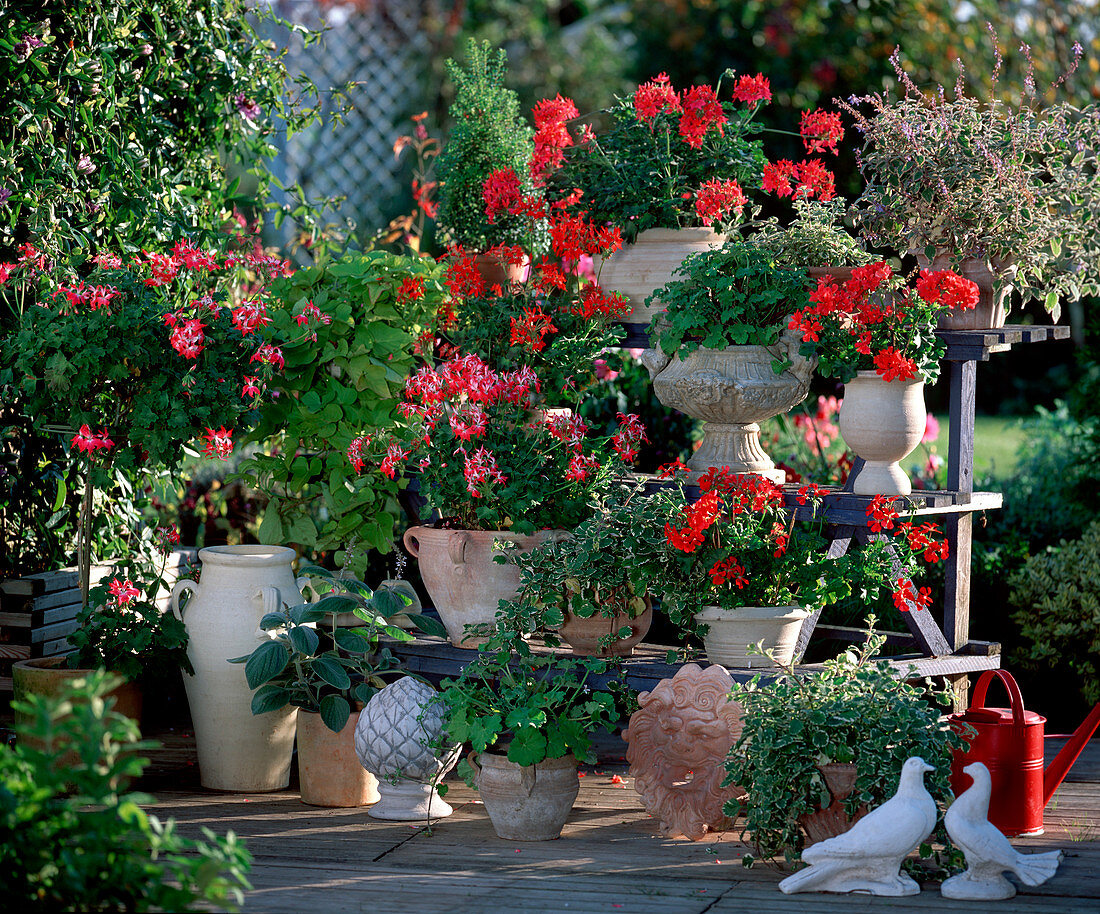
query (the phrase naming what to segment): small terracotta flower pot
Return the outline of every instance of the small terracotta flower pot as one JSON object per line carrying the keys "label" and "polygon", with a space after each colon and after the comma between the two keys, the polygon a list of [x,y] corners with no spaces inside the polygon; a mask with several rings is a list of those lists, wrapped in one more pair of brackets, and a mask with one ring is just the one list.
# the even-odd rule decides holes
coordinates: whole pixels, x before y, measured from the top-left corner
{"label": "small terracotta flower pot", "polygon": [[379,796],[376,778],[361,766],[354,745],[355,730],[360,712],[353,711],[343,729],[338,734],[331,731],[323,722],[319,713],[300,711],[297,723],[297,740],[300,789],[302,802],[309,805],[325,807],[362,807],[378,801]]}

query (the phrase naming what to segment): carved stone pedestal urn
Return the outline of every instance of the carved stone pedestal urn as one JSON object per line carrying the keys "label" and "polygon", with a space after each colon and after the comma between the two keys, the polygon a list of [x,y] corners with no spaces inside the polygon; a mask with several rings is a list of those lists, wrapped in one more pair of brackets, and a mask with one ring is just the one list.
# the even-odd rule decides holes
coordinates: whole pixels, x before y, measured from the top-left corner
{"label": "carved stone pedestal urn", "polygon": [[415,821],[447,817],[454,811],[437,793],[435,786],[458,760],[460,747],[444,745],[444,715],[435,690],[419,680],[406,676],[377,693],[360,714],[355,733],[355,748],[361,764],[377,778],[379,799],[367,812],[372,818],[396,821]]}
{"label": "carved stone pedestal urn", "polygon": [[[706,423],[702,442],[688,463],[687,481],[695,482],[711,468],[728,467],[732,473],[757,473],[777,483],[785,482],[785,475],[762,449],[759,438],[760,423],[787,411],[806,397],[816,362],[800,355],[798,334],[787,329],[775,346],[738,346],[720,350],[699,348],[689,354],[670,358],[657,350],[647,350],[641,357],[651,376],[655,393],[662,403]],[[774,369],[774,365],[790,360],[790,366],[778,373]]]}

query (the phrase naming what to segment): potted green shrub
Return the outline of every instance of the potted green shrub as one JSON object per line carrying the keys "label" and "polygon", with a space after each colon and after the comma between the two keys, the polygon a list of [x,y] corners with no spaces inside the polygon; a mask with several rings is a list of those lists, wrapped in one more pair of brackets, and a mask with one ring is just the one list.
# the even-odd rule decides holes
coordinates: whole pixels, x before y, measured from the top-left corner
{"label": "potted green shrub", "polygon": [[[360,581],[335,577],[318,566],[307,566],[311,587],[321,598],[316,602],[287,606],[263,616],[259,627],[271,635],[248,655],[231,659],[230,663],[242,663],[249,687],[255,690],[251,702],[252,714],[259,715],[291,706],[298,709],[297,739],[301,800],[310,805],[337,807],[363,806],[378,800],[376,780],[358,764],[353,737],[361,708],[385,684],[384,675],[402,671],[388,648],[378,648],[381,634],[400,640],[412,640],[412,635],[390,623],[390,618],[406,611],[410,601],[393,592],[374,592]],[[408,617],[422,630],[439,635],[444,629],[434,620],[414,613]],[[365,624],[349,627],[337,626],[337,616],[350,611]]]}
{"label": "potted green shrub", "polygon": [[452,58],[445,63],[456,89],[449,111],[454,123],[436,162],[436,173],[439,181],[437,222],[444,241],[476,254],[491,280],[499,282],[524,276],[524,264],[509,266],[486,252],[501,245],[520,245],[529,249],[538,247],[538,239],[531,234],[529,222],[518,214],[502,213],[490,220],[485,215],[484,185],[493,173],[506,170],[517,176],[525,193],[533,190],[529,165],[533,151],[532,128],[521,118],[517,93],[503,85],[507,70],[507,53],[502,49],[492,49],[488,42],[468,41],[465,68]]}
{"label": "potted green shrub", "polygon": [[[843,832],[861,813],[893,796],[905,759],[916,754],[935,767],[925,782],[943,810],[952,800],[949,778],[952,751],[966,742],[943,723],[944,709],[951,706],[951,691],[931,691],[910,683],[888,663],[876,657],[886,638],[873,632],[874,617],[866,644],[846,651],[810,676],[797,673],[791,665],[776,660],[780,675],[765,684],[758,677],[748,684],[735,684],[733,696],[744,707],[744,727],[729,756],[727,784],[736,784],[744,796],[729,802],[725,809],[730,816],[745,815],[745,830],[761,858],[783,855],[789,864],[798,859],[808,834],[811,842]],[[942,823],[933,837],[948,848],[940,860],[950,865],[953,857]],[[922,859],[933,856],[933,848],[928,843],[919,848]]]}
{"label": "potted green shrub", "polygon": [[849,278],[851,268],[871,263],[874,258],[853,235],[849,233],[843,223],[846,207],[845,201],[839,197],[826,201],[797,198],[793,202],[795,216],[784,226],[775,218],[763,219],[753,224],[749,239],[752,244],[770,254],[776,266],[785,269],[803,269],[808,274],[812,288],[823,275],[832,275],[839,279]]}
{"label": "potted green shrub", "polygon": [[520,572],[519,592],[509,609],[525,617],[523,631],[544,630],[547,644],[558,647],[559,639],[570,646],[575,656],[631,656],[634,646],[646,636],[652,620],[652,604],[644,559],[661,547],[663,518],[659,502],[648,499],[640,486],[624,484],[613,489],[598,505],[595,513],[572,531],[572,535],[536,546],[516,559]]}
{"label": "potted green shrub", "polygon": [[459,772],[470,786],[478,790],[497,835],[508,840],[551,840],[559,836],[579,791],[578,760],[594,761],[592,737],[596,731],[617,721],[621,713],[614,694],[586,687],[588,676],[606,671],[606,661],[570,657],[534,656],[515,632],[518,623],[502,614],[495,636],[457,678],[444,680],[440,698],[446,712],[448,740],[472,745],[470,756],[459,764]]}
{"label": "potted green shrub", "polygon": [[[1065,103],[1043,106],[1033,88],[1017,107],[996,99],[984,101],[964,93],[961,80],[955,91],[922,91],[905,72],[897,50],[891,59],[901,91],[898,96],[875,95],[853,100],[871,106],[869,114],[847,104],[865,141],[859,159],[866,188],[856,203],[863,233],[871,244],[913,253],[923,268],[952,269],[981,286],[983,299],[974,312],[944,315],[944,329],[978,329],[1002,326],[1007,316],[1006,298],[1014,286],[1024,301],[1039,298],[1057,319],[1060,296],[1094,293],[1100,281],[1095,213],[1100,205],[1100,183],[1096,170],[1096,141],[1100,136],[1096,110],[1079,111]],[[999,55],[992,79],[996,85],[1000,64]]]}
{"label": "potted green shrub", "polygon": [[693,480],[713,467],[727,467],[737,472],[756,472],[780,483],[785,477],[760,446],[758,423],[790,409],[807,396],[815,362],[801,353],[799,336],[787,327],[788,315],[803,308],[808,301],[803,270],[778,266],[772,255],[750,243],[731,241],[722,247],[689,256],[677,272],[678,278],[652,294],[651,301],[659,300],[664,310],[653,317],[650,327],[651,350],[642,355],[660,402],[705,422],[703,441],[688,462]]}

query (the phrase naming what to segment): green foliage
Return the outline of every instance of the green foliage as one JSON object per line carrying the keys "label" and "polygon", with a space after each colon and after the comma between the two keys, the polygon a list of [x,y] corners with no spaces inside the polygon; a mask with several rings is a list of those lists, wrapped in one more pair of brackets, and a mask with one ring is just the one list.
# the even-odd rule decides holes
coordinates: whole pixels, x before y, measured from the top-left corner
{"label": "green foliage", "polygon": [[771,255],[777,268],[796,269],[808,267],[858,266],[870,263],[874,259],[846,229],[843,223],[846,207],[845,200],[838,198],[825,202],[796,197],[793,202],[795,209],[795,218],[783,227],[775,217],[755,222],[749,241],[754,245]]}
{"label": "green foliage", "polygon": [[163,823],[140,808],[153,802],[153,797],[128,791],[128,785],[149,762],[138,754],[156,744],[140,741],[136,723],[111,710],[113,700],[104,697],[120,680],[99,671],[75,682],[66,695],[54,698],[31,696],[16,709],[30,717],[30,722],[17,728],[17,746],[0,746],[0,887],[7,904],[27,910],[74,911],[206,911],[210,905],[235,912],[243,902],[251,856],[231,831],[221,838],[204,827],[204,839],[195,841],[176,834],[173,819]]}
{"label": "green foliage", "polygon": [[669,355],[692,352],[698,348],[722,349],[737,345],[775,346],[785,325],[785,317],[809,304],[805,275],[802,270],[778,267],[774,256],[750,243],[734,240],[719,248],[690,255],[676,271],[678,278],[652,294],[646,304],[658,301],[667,309],[653,318],[650,331],[660,349]]}
{"label": "green foliage", "polygon": [[[0,28],[0,185],[11,194],[0,208],[0,253],[28,241],[56,260],[80,251],[115,250],[128,254],[165,245],[185,234],[211,240],[235,208],[244,209],[265,198],[269,181],[261,160],[274,157],[276,129],[296,130],[311,122],[318,109],[296,110],[285,90],[291,84],[280,51],[261,39],[256,29],[271,14],[241,0],[121,0],[107,4],[92,0],[44,0],[36,3],[8,4]],[[226,178],[226,160],[252,170],[260,179],[254,200]],[[307,83],[301,82],[293,96],[300,100]]]}
{"label": "green foliage", "polygon": [[[331,550],[357,539],[378,550],[389,551],[393,541],[398,485],[373,467],[360,474],[350,461],[348,449],[356,439],[377,434],[399,420],[396,409],[405,378],[414,365],[413,352],[416,331],[446,300],[438,266],[428,259],[373,252],[341,258],[326,265],[301,270],[271,286],[271,295],[281,306],[273,309],[271,331],[278,335],[294,336],[297,312],[309,301],[332,319],[328,324],[311,325],[317,340],[306,337],[284,347],[285,370],[274,384],[279,395],[263,402],[254,438],[273,442],[271,453],[257,453],[241,466],[241,476],[270,498],[259,532],[262,542],[294,542],[312,550]],[[350,550],[337,556],[352,575],[365,574],[366,550]],[[401,291],[403,282],[422,286],[421,298]]]}
{"label": "green foliage", "polygon": [[519,177],[524,194],[533,192],[528,165],[533,151],[533,130],[520,116],[518,96],[503,84],[507,71],[507,53],[502,49],[493,51],[487,42],[478,43],[471,39],[466,50],[466,68],[451,60],[447,60],[447,70],[456,87],[456,94],[450,110],[455,123],[435,166],[440,183],[438,224],[446,240],[472,250],[484,250],[499,244],[531,244],[536,240],[531,237],[525,218],[506,213],[498,215],[493,225],[486,222],[483,182],[495,171],[509,168]]}
{"label": "green foliage", "polygon": [[1011,604],[1017,609],[1012,618],[1020,627],[1023,646],[1014,654],[1028,669],[1068,668],[1086,701],[1090,703],[1100,701],[1100,522],[1093,521],[1079,538],[1066,541],[1032,556],[1010,576]]}
{"label": "green foliage", "polygon": [[[590,675],[604,673],[608,668],[607,662],[566,656],[534,655],[518,632],[517,620],[504,611],[498,614],[497,631],[480,649],[478,657],[464,667],[458,679],[444,679],[440,696],[447,719],[447,732],[450,742],[470,743],[474,752],[505,751],[509,760],[523,766],[572,754],[582,761],[594,761],[592,735],[621,718],[615,692],[591,690],[585,683]],[[468,763],[458,769],[470,785],[476,787]]]}
{"label": "green foliage", "polygon": [[[90,590],[88,603],[81,608],[76,617],[80,627],[66,637],[75,650],[67,659],[68,667],[75,669],[104,669],[133,681],[140,680],[153,687],[180,669],[193,676],[193,670],[187,655],[188,636],[184,624],[170,612],[163,612],[154,602],[161,595],[170,591],[163,578],[165,564],[145,578],[136,575],[106,579]],[[125,602],[111,596],[110,583],[123,581],[133,585],[141,595]]]}
{"label": "green foliage", "polygon": [[[407,642],[413,637],[390,620],[412,602],[394,591],[374,592],[362,582],[346,578],[334,578],[330,572],[315,565],[301,569],[310,575],[310,587],[321,599],[263,615],[259,626],[271,639],[260,643],[251,654],[228,661],[243,664],[248,685],[255,691],[251,704],[253,715],[266,713],[290,705],[320,714],[325,725],[335,733],[343,729],[355,703],[365,703],[385,684],[383,676],[400,668],[388,647],[379,649],[380,635]],[[418,615],[409,615],[415,624],[427,633],[445,638],[445,632],[436,620]],[[337,625],[337,614],[352,612],[366,624],[348,628]],[[327,620],[327,630],[318,626]]]}
{"label": "green foliage", "polygon": [[[663,513],[657,500],[648,498],[640,485],[621,483],[599,500],[595,513],[566,536],[549,540],[524,553],[515,553],[514,558],[522,573],[517,599],[509,602],[508,611],[524,618],[519,628],[524,631],[550,630],[564,623],[566,612],[583,619],[599,614],[609,619],[623,612],[633,619],[645,611],[650,584],[643,561],[660,549],[663,541]],[[550,646],[560,646],[560,638],[551,630],[543,635]],[[618,633],[601,638],[601,644],[611,645]]]}
{"label": "green foliage", "polygon": [[[888,663],[874,659],[886,638],[871,631],[866,646],[851,650],[824,664],[823,671],[799,675],[789,666],[771,683],[763,683],[759,675],[748,685],[736,685],[731,697],[744,708],[744,728],[727,761],[727,784],[736,784],[746,792],[746,799],[729,801],[725,809],[730,816],[744,814],[746,830],[762,857],[784,854],[789,863],[797,859],[804,844],[797,818],[832,802],[817,766],[831,762],[854,762],[859,773],[855,788],[844,804],[849,816],[862,805],[877,806],[895,793],[904,761],[911,756],[919,756],[937,769],[925,775],[925,784],[943,809],[952,801],[949,777],[952,748],[965,746],[965,741],[943,723],[941,716],[950,705],[949,692],[931,694],[897,677]],[[956,867],[960,862],[949,846],[940,863]],[[946,834],[941,824],[934,836],[946,844]],[[931,847],[923,845],[920,856],[931,856]]]}
{"label": "green foliage", "polygon": [[[752,120],[759,105],[746,106],[723,102],[721,106],[726,119],[719,129],[708,129],[695,147],[680,134],[680,112],[663,110],[650,122],[638,119],[632,96],[617,99],[601,114],[610,124],[588,141],[584,137],[566,149],[564,165],[549,179],[553,192],[567,197],[576,187],[583,192],[579,205],[596,224],[610,223],[622,230],[625,242],[633,242],[638,233],[653,228],[671,229],[704,225],[695,207],[696,196],[703,184],[709,181],[735,181],[745,192],[759,187],[765,159],[760,142],[749,138],[762,128]],[[716,231],[737,222],[741,211],[739,206],[715,223]]]}

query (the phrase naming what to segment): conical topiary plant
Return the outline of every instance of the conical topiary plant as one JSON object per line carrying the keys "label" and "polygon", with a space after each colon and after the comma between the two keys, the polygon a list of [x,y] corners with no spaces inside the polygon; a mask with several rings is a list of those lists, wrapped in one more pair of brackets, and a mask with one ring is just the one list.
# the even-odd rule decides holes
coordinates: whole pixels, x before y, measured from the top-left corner
{"label": "conical topiary plant", "polygon": [[492,223],[487,220],[483,190],[485,179],[498,170],[511,170],[518,176],[523,194],[533,193],[529,169],[533,148],[533,131],[520,114],[518,95],[503,85],[507,69],[507,55],[503,49],[493,50],[488,42],[478,43],[471,39],[467,48],[467,63],[464,69],[452,58],[445,63],[456,88],[456,95],[449,109],[455,123],[437,162],[437,174],[440,182],[438,223],[445,242],[460,245],[470,251],[482,251],[501,244],[533,246],[529,218],[505,213],[497,214]]}

